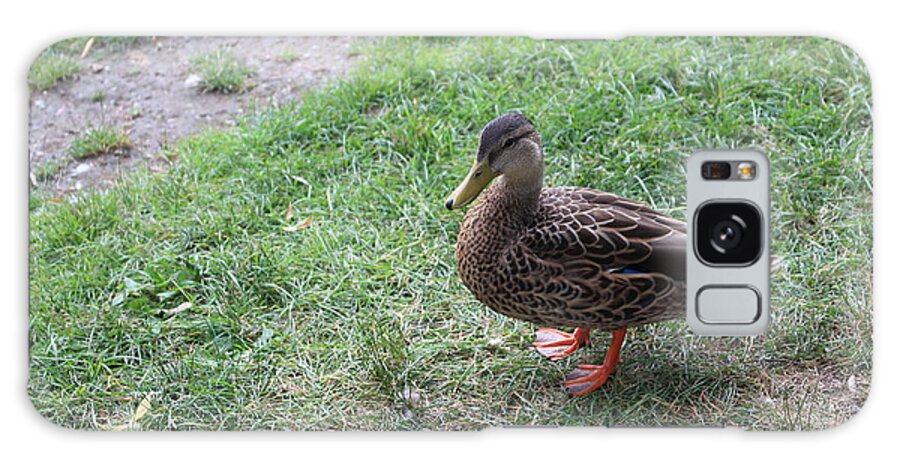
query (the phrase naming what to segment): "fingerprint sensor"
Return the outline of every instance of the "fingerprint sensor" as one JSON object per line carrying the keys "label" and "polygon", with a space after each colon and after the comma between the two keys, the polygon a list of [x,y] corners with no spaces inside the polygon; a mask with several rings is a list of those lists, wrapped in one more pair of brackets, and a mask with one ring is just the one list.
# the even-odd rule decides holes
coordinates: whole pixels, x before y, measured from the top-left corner
{"label": "fingerprint sensor", "polygon": [[704,287],[698,292],[696,309],[699,320],[707,324],[751,324],[758,320],[761,314],[761,297],[755,288],[748,286],[711,285]]}

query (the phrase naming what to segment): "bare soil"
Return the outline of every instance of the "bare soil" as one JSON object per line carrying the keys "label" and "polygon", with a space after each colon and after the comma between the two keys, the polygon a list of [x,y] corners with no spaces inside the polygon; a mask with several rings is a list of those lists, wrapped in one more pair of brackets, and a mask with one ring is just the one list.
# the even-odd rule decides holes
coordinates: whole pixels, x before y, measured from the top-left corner
{"label": "bare soil", "polygon": [[[29,121],[29,156],[33,186],[52,195],[61,196],[85,188],[109,189],[126,172],[142,165],[156,171],[164,171],[170,162],[161,154],[165,148],[185,137],[208,128],[218,128],[233,125],[239,116],[250,107],[298,101],[308,89],[347,72],[360,57],[351,51],[351,37],[300,37],[290,38],[167,37],[140,39],[132,45],[114,50],[92,50],[81,61],[82,69],[76,76],[42,92],[31,92]],[[199,78],[191,72],[191,60],[198,55],[226,48],[254,71],[250,88],[242,92],[230,94],[203,92],[197,84]],[[68,152],[71,142],[89,127],[104,125],[125,130],[133,144],[130,149],[79,160],[72,159]]]}

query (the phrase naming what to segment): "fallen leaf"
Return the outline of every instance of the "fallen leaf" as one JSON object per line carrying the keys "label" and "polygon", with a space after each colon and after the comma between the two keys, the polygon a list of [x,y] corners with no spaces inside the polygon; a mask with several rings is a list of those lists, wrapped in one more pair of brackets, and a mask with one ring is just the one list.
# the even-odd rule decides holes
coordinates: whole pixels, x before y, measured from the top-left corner
{"label": "fallen leaf", "polygon": [[264,328],[261,334],[254,344],[255,348],[260,348],[264,347],[269,344],[271,339],[274,334],[273,330],[269,328]]}
{"label": "fallen leaf", "polygon": [[170,309],[159,311],[163,315],[173,315],[179,313],[188,309],[192,307],[192,302],[184,302],[176,307]]}
{"label": "fallen leaf", "polygon": [[128,429],[131,427],[127,424],[121,424],[117,425],[109,424],[102,424],[98,427],[102,430],[111,431],[123,431]]}
{"label": "fallen leaf", "polygon": [[124,283],[125,291],[130,292],[137,292],[144,286],[133,279],[125,276],[123,284]]}
{"label": "fallen leaf", "polygon": [[152,406],[150,400],[150,394],[142,399],[135,411],[131,419],[131,424],[132,426],[149,412]]}
{"label": "fallen leaf", "polygon": [[302,220],[296,224],[288,227],[284,227],[283,230],[287,232],[295,232],[299,230],[304,229],[310,226],[313,221],[313,217],[309,217],[304,220]]}
{"label": "fallen leaf", "polygon": [[95,39],[94,37],[91,37],[86,43],[80,56],[81,59],[83,59],[87,56],[91,49]]}
{"label": "fallen leaf", "polygon": [[294,213],[292,203],[289,203],[285,217],[285,220],[288,221],[293,218]]}

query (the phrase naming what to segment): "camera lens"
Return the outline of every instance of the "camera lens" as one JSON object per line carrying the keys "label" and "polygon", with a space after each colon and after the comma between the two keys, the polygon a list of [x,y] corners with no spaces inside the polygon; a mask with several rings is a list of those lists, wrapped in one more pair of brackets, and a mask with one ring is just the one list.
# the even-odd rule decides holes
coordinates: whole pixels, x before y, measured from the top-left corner
{"label": "camera lens", "polygon": [[749,265],[756,261],[761,251],[762,223],[759,210],[748,202],[712,202],[699,207],[695,217],[695,250],[700,258],[709,265]]}
{"label": "camera lens", "polygon": [[726,180],[730,178],[732,171],[730,163],[726,162],[704,162],[701,167],[701,173],[703,178],[707,180]]}
{"label": "camera lens", "polygon": [[715,225],[710,233],[713,246],[718,252],[725,253],[729,250],[736,248],[740,245],[743,233],[742,232],[741,220],[738,216],[734,216],[730,219],[722,220]]}

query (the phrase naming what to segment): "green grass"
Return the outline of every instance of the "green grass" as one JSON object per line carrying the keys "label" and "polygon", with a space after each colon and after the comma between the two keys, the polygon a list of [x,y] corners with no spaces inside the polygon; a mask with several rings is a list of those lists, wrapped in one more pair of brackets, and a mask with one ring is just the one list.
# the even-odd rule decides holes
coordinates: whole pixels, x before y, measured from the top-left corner
{"label": "green grass", "polygon": [[[85,36],[66,39],[54,43],[47,47],[35,60],[29,70],[28,79],[29,86],[32,90],[43,91],[54,87],[57,83],[73,77],[82,69],[79,59],[87,43],[92,37]],[[94,59],[105,56],[109,53],[128,49],[140,43],[145,38],[125,36],[107,37],[95,37],[88,56]]]}
{"label": "green grass", "polygon": [[251,86],[249,79],[253,75],[253,70],[241,62],[231,51],[220,49],[215,51],[199,55],[193,58],[191,62],[192,70],[201,77],[201,89],[212,92],[231,93],[245,90]]}
{"label": "green grass", "polygon": [[298,59],[299,55],[296,51],[288,49],[281,52],[276,56],[276,61],[283,63],[292,63]]}
{"label": "green grass", "polygon": [[53,87],[59,82],[72,77],[82,68],[75,59],[67,55],[51,51],[45,51],[35,59],[29,70],[28,79],[29,86],[34,90],[39,91],[47,90]]}
{"label": "green grass", "polygon": [[84,132],[73,140],[69,149],[69,154],[76,160],[105,154],[118,152],[127,149],[131,147],[131,142],[127,134],[122,130],[107,126],[102,125],[100,126],[88,127]]}
{"label": "green grass", "polygon": [[60,171],[66,167],[70,160],[68,157],[63,157],[65,158],[49,160],[43,163],[34,165],[32,172],[36,181],[46,181],[55,178]]}
{"label": "green grass", "polygon": [[[261,110],[230,131],[205,133],[177,145],[178,164],[164,175],[139,174],[103,194],[85,193],[66,203],[36,202],[30,215],[30,394],[38,411],[56,423],[80,429],[476,429],[498,425],[732,425],[757,429],[811,429],[832,426],[851,416],[867,396],[871,365],[871,96],[868,78],[858,57],[840,44],[816,39],[631,39],[607,42],[536,41],[527,39],[392,39],[365,46],[362,67],[341,81],[306,95],[302,105]],[[522,111],[534,120],[547,147],[547,184],[589,186],[633,197],[681,218],[684,214],[683,160],[696,149],[757,147],[772,158],[774,250],[787,260],[773,283],[774,322],[766,335],[747,339],[693,337],[682,320],[630,330],[619,369],[604,388],[582,399],[567,398],[558,383],[575,364],[600,360],[610,336],[596,333],[593,346],[560,363],[547,362],[528,348],[535,327],[489,312],[466,291],[456,275],[453,249],[462,213],[444,211],[441,203],[469,167],[482,125],[509,109]]]}
{"label": "green grass", "polygon": [[73,57],[80,57],[89,41],[93,38],[93,42],[88,53],[88,57],[93,58],[101,58],[106,56],[110,53],[125,51],[141,44],[149,40],[149,37],[129,36],[81,36],[61,40],[52,44],[48,47],[47,51],[63,54]]}

